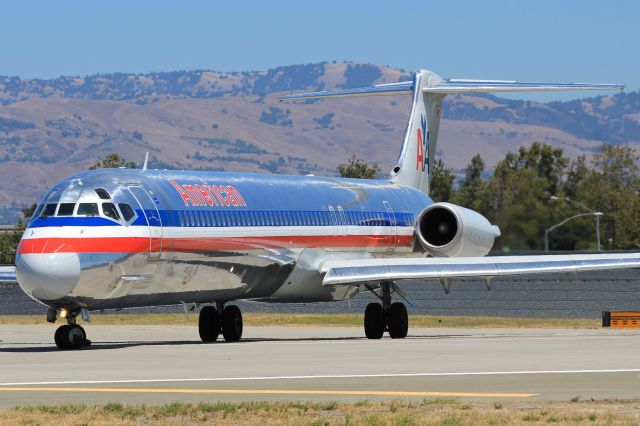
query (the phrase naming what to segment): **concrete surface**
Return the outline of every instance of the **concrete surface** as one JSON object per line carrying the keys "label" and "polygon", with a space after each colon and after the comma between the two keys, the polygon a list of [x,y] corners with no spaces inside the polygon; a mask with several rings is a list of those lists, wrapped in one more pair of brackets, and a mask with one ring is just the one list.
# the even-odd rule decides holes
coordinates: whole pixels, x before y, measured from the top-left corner
{"label": "concrete surface", "polygon": [[195,327],[171,326],[86,326],[88,336],[94,343],[90,349],[78,351],[58,351],[53,344],[54,325],[32,326],[2,325],[0,329],[0,407],[68,401],[95,403],[114,401],[133,403],[163,403],[173,401],[312,400],[346,400],[445,397],[490,400],[569,400],[573,398],[636,398],[640,396],[640,332],[629,330],[560,330],[412,329],[408,339],[372,341],[363,338],[361,328],[303,328],[247,327],[240,343],[200,344]]}

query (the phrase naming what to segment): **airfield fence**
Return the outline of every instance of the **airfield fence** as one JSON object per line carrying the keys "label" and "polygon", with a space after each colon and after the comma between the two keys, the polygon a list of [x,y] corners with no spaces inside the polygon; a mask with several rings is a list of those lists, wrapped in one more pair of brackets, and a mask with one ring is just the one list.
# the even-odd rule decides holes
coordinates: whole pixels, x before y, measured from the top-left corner
{"label": "airfield fence", "polygon": [[[603,311],[640,311],[640,270],[622,271],[600,271],[581,274],[578,281],[574,281],[570,274],[555,274],[542,277],[496,278],[489,292],[482,280],[468,279],[452,280],[451,293],[446,295],[438,281],[419,281],[400,283],[408,297],[416,303],[417,308],[410,310],[410,314],[490,316],[519,317],[592,318],[600,318]],[[321,303],[272,304],[252,302],[237,302],[244,311],[258,312],[331,313],[363,313],[367,303],[378,300],[369,293],[362,293],[348,301]],[[45,308],[25,295],[16,284],[0,283],[0,314],[39,314],[45,312]],[[183,306],[159,307],[123,310],[118,313],[163,312],[183,312]]]}

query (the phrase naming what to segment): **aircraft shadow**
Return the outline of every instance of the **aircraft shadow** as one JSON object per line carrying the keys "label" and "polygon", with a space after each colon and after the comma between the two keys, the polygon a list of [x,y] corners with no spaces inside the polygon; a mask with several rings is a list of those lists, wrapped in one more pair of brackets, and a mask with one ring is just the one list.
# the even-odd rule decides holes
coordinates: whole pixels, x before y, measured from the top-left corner
{"label": "aircraft shadow", "polygon": [[[168,341],[144,341],[110,342],[105,343],[97,342],[93,342],[91,346],[86,348],[81,349],[81,351],[98,350],[110,350],[146,346],[172,346],[195,345],[209,345],[213,347],[219,345],[255,343],[266,342],[330,342],[368,340],[364,336],[360,337],[353,337],[318,337],[274,338],[246,338],[238,342],[230,343],[219,341],[212,343],[206,343],[196,340]],[[0,353],[24,353],[59,352],[53,341],[50,345],[46,344],[25,344],[25,346],[13,347],[0,347]],[[412,335],[408,337],[409,340],[424,339],[436,339],[451,338],[470,337],[470,335]],[[388,340],[392,340],[385,336],[383,339]]]}

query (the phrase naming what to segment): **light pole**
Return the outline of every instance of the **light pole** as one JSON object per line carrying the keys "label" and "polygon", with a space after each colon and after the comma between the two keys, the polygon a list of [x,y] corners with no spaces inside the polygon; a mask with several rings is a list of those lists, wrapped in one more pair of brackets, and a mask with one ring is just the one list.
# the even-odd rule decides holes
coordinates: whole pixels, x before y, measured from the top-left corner
{"label": "light pole", "polygon": [[563,200],[576,205],[587,211],[588,213],[579,214],[566,219],[559,223],[549,228],[545,229],[545,252],[548,252],[548,233],[552,230],[558,227],[563,225],[569,221],[576,218],[584,216],[591,215],[595,216],[596,222],[596,227],[595,231],[596,237],[596,251],[600,252],[601,248],[600,239],[600,218],[604,214],[601,212],[597,212],[590,209],[583,204],[571,199],[568,197],[560,198],[556,196],[551,196],[549,199],[554,201],[559,200]]}

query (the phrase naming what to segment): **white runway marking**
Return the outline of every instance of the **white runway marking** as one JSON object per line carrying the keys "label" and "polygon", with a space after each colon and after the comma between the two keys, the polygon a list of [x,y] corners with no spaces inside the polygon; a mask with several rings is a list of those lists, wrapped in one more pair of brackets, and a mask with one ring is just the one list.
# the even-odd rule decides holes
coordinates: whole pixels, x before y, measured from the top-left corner
{"label": "white runway marking", "polygon": [[187,382],[205,382],[238,381],[283,380],[309,379],[372,378],[417,377],[474,376],[509,375],[561,374],[610,373],[633,373],[640,372],[640,368],[636,369],[597,369],[575,370],[534,370],[512,371],[468,372],[444,372],[422,373],[401,373],[379,374],[356,374],[334,375],[311,375],[289,376],[271,376],[237,377],[193,378],[138,379],[108,380],[62,381],[20,382],[10,382],[0,383],[0,386],[60,385],[63,384],[115,384],[148,383]]}

